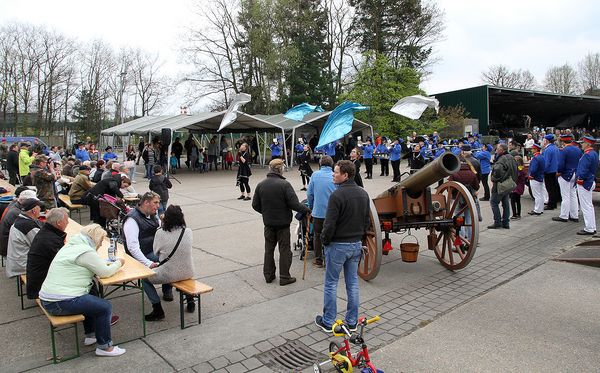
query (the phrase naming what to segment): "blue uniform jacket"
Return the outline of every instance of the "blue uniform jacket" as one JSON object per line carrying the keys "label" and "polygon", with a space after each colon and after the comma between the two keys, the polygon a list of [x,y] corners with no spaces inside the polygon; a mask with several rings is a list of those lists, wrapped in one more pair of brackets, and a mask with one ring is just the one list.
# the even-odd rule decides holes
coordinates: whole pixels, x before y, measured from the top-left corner
{"label": "blue uniform jacket", "polygon": [[560,151],[559,156],[560,154],[558,165],[557,172],[561,173],[561,177],[566,181],[570,181],[578,166],[579,160],[582,156],[582,152],[577,146],[573,145],[567,145]]}
{"label": "blue uniform jacket", "polygon": [[312,211],[312,217],[324,219],[326,215],[327,207],[330,196],[333,192],[337,188],[333,181],[333,172],[331,167],[327,166],[323,166],[321,169],[313,173],[310,179],[307,191],[308,206]]}
{"label": "blue uniform jacket", "polygon": [[364,145],[363,148],[363,158],[366,159],[371,159],[373,158],[374,146],[372,145]]}
{"label": "blue uniform jacket", "polygon": [[118,158],[117,154],[111,152],[111,153],[106,152],[105,154],[104,152],[103,159],[106,163],[107,162],[111,160],[116,160]]}
{"label": "blue uniform jacket", "polygon": [[88,151],[84,149],[77,149],[75,152],[75,158],[83,162],[86,161],[90,160]]}
{"label": "blue uniform jacket", "polygon": [[381,154],[389,154],[390,152],[386,145],[382,144],[381,144],[376,147],[376,153]]}
{"label": "blue uniform jacket", "polygon": [[482,175],[489,174],[491,171],[491,154],[485,147],[484,150],[479,151],[474,154],[474,157],[480,161],[481,171]]}
{"label": "blue uniform jacket", "polygon": [[326,155],[333,157],[335,156],[335,154],[336,142],[334,141],[330,143],[325,145],[322,147],[322,151],[324,151]]}
{"label": "blue uniform jacket", "polygon": [[539,182],[544,182],[545,164],[544,156],[540,153],[536,153],[530,162],[528,172],[529,176],[533,177],[533,179]]}
{"label": "blue uniform jacket", "polygon": [[400,144],[395,144],[391,149],[390,161],[396,161],[400,160],[401,154],[401,149],[402,151]]}
{"label": "blue uniform jacket", "polygon": [[451,150],[451,151],[454,155],[459,156],[461,152],[460,146],[453,146]]}
{"label": "blue uniform jacket", "polygon": [[295,147],[295,152],[300,153],[304,151],[304,145],[299,143]]}
{"label": "blue uniform jacket", "polygon": [[272,156],[281,156],[282,152],[282,148],[281,145],[277,144],[272,144],[271,143],[270,148],[272,152]]}
{"label": "blue uniform jacket", "polygon": [[445,148],[437,148],[435,152],[435,158],[437,158],[441,156],[441,155],[445,153]]}
{"label": "blue uniform jacket", "polygon": [[556,145],[551,143],[545,148],[543,152],[545,163],[545,173],[556,173],[558,168],[559,159],[560,151]]}
{"label": "blue uniform jacket", "polygon": [[583,155],[579,161],[576,173],[579,185],[583,181],[583,186],[586,190],[590,190],[594,182],[599,160],[598,154],[592,149],[588,149]]}

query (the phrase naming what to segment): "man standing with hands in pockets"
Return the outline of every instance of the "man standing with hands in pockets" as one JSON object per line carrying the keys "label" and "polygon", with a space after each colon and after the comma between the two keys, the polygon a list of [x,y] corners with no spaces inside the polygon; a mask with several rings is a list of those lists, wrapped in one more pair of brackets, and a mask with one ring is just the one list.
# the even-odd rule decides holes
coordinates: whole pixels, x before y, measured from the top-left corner
{"label": "man standing with hands in pockets", "polygon": [[345,322],[351,331],[355,331],[357,326],[359,301],[358,267],[362,252],[362,239],[370,224],[370,200],[366,191],[354,182],[355,167],[351,161],[341,160],[335,165],[333,177],[334,183],[338,185],[338,189],[331,194],[328,205],[321,238],[325,248],[326,268],[324,286],[324,300],[323,315],[316,316],[315,322],[324,332],[330,332],[336,317],[337,286],[341,269],[344,273],[348,301]]}

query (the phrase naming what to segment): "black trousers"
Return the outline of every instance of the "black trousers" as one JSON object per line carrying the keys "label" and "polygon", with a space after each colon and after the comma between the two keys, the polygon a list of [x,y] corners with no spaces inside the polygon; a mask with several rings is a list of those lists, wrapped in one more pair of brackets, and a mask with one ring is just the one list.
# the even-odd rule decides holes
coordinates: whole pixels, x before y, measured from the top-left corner
{"label": "black trousers", "polygon": [[373,163],[373,158],[364,158],[365,164],[366,169],[367,177],[372,177]]}
{"label": "black trousers", "polygon": [[323,260],[323,248],[321,238],[321,233],[323,228],[324,218],[316,218],[312,217],[313,225],[313,241],[314,257],[319,260]]}
{"label": "black trousers", "polygon": [[560,192],[560,187],[557,180],[556,173],[545,173],[544,176],[544,180],[545,186],[549,196],[548,203],[548,208],[553,209],[557,207],[557,203],[562,200]]}
{"label": "black trousers", "polygon": [[391,161],[393,173],[393,181],[398,182],[400,181],[400,169],[399,171],[400,164],[400,160],[393,160],[395,161]]}
{"label": "black trousers", "polygon": [[239,180],[239,185],[241,192],[242,193],[246,192],[246,193],[250,194],[251,190],[249,184],[249,178],[247,177],[241,177]]}
{"label": "black trousers", "polygon": [[18,176],[16,171],[9,171],[9,183],[14,186],[17,184],[18,180]]}
{"label": "black trousers", "polygon": [[381,175],[379,176],[388,176],[389,174],[389,166],[388,164],[389,160],[387,159],[382,158],[380,159],[381,167]]}
{"label": "black trousers", "polygon": [[277,268],[275,264],[274,255],[275,247],[279,245],[279,269],[280,279],[291,278],[289,271],[292,263],[292,254],[290,244],[290,225],[282,227],[275,227],[265,226],[264,229],[265,247],[263,271],[264,276],[266,280],[272,279],[275,275]]}
{"label": "black trousers", "polygon": [[485,199],[489,199],[490,197],[490,191],[488,182],[489,174],[481,174],[481,182],[484,189],[484,197]]}
{"label": "black trousers", "polygon": [[517,193],[511,192],[510,196],[511,208],[513,216],[521,216],[521,195]]}

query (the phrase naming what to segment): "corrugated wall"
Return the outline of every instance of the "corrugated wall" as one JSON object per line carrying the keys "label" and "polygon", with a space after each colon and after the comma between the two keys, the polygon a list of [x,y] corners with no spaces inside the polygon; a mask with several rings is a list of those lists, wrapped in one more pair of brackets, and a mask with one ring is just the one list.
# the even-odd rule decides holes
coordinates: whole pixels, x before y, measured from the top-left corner
{"label": "corrugated wall", "polygon": [[469,114],[468,117],[480,120],[479,121],[479,132],[483,134],[488,134],[488,120],[489,110],[488,106],[489,98],[488,88],[487,84],[482,86],[474,87],[465,89],[436,94],[435,93],[435,98],[439,100],[441,108],[442,107],[462,105]]}

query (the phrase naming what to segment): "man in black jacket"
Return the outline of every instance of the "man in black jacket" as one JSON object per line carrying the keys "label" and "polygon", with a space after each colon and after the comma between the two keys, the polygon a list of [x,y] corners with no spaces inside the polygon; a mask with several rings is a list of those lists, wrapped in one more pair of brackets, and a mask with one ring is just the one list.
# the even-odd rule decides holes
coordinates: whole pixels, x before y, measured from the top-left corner
{"label": "man in black jacket", "polygon": [[34,238],[27,256],[27,297],[30,299],[36,299],[43,282],[47,275],[51,263],[57,253],[65,245],[66,234],[65,230],[69,222],[69,211],[65,208],[55,208],[48,211],[46,218],[46,222],[38,232]]}
{"label": "man in black jacket", "polygon": [[9,149],[9,151],[7,154],[7,163],[6,167],[9,174],[9,183],[13,186],[17,184],[18,180],[19,170],[19,161],[18,144],[12,144]]}
{"label": "man in black jacket", "polygon": [[279,263],[280,285],[284,286],[295,282],[297,278],[291,277],[289,271],[292,261],[292,254],[290,246],[290,224],[292,220],[292,210],[305,213],[310,213],[310,208],[300,203],[290,183],[282,176],[284,161],[280,159],[274,159],[269,163],[270,171],[265,179],[257,185],[252,203],[253,209],[262,214],[264,226],[265,248],[263,272],[267,283],[271,283],[276,277],[276,267],[274,259],[275,246],[279,245]]}
{"label": "man in black jacket", "polygon": [[355,331],[357,326],[359,301],[358,273],[358,266],[362,252],[362,239],[370,224],[370,200],[366,191],[355,183],[354,178],[355,167],[351,161],[343,160],[336,163],[334,170],[334,183],[339,186],[331,195],[329,200],[321,237],[325,250],[326,268],[324,288],[324,300],[323,315],[318,315],[315,320],[316,325],[326,332],[330,332],[337,316],[337,286],[341,270],[344,270],[346,289],[348,301],[345,323],[351,331]]}

